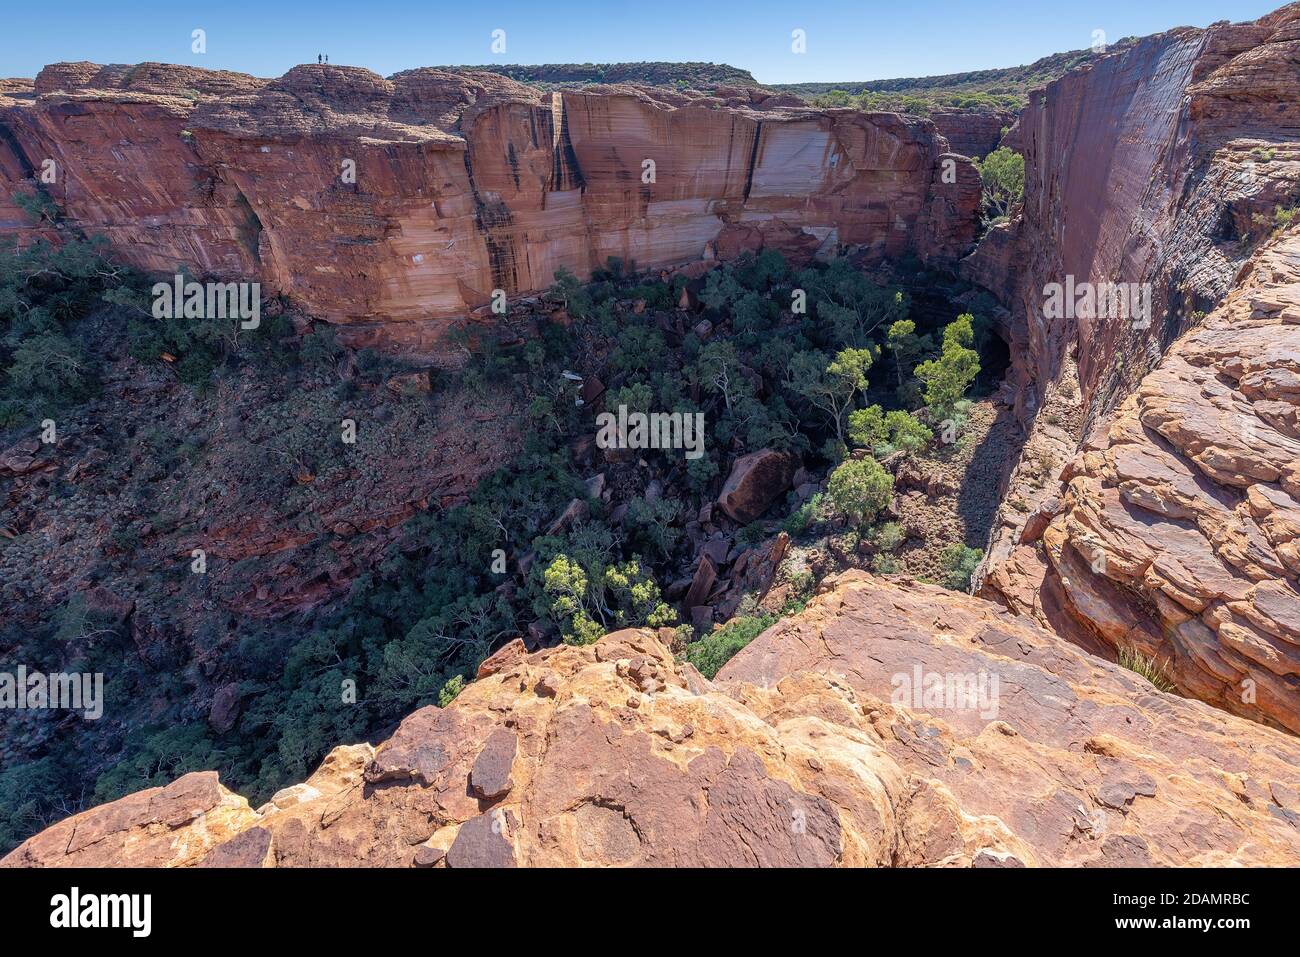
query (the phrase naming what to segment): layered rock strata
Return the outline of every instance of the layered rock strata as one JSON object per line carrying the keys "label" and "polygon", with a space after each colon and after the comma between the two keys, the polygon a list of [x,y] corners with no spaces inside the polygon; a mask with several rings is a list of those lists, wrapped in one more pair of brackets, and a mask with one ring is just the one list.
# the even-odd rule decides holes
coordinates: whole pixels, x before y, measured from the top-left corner
{"label": "layered rock strata", "polygon": [[[1069,623],[1051,581],[1044,586],[1048,557],[1033,545],[1060,504],[1059,475],[1087,435],[1104,434],[1110,418],[1175,340],[1222,300],[1246,272],[1259,244],[1300,200],[1300,114],[1295,84],[1300,45],[1300,5],[1292,4],[1252,23],[1216,24],[1205,30],[1180,29],[1149,37],[1066,75],[1033,95],[1014,132],[1026,159],[1025,201],[1018,217],[990,231],[962,270],[998,295],[1009,308],[1001,320],[1012,355],[1008,394],[1030,432],[1019,464],[1009,481],[977,587],[981,593],[1023,609],[1038,606],[1045,620]],[[1150,311],[1072,301],[1062,310],[1049,308],[1051,287],[1096,291],[1116,282],[1149,297]]]}
{"label": "layered rock strata", "polygon": [[[1019,412],[1029,421],[1070,352],[1074,354],[1084,404],[1095,417],[1116,406],[1196,313],[1210,310],[1228,291],[1256,241],[1272,227],[1275,211],[1300,199],[1300,99],[1296,95],[1296,63],[1300,53],[1300,4],[1291,4],[1255,22],[1179,29],[1146,38],[1069,73],[1032,94],[1018,126],[1026,170],[1023,210],[1012,222],[991,232],[964,268],[968,275],[1002,296],[1011,310],[1004,337],[1011,343]],[[1150,315],[1136,318],[1119,309],[1049,311],[1047,286],[1066,283],[1069,276],[1075,284],[1148,283],[1153,287]]]}
{"label": "layered rock strata", "polygon": [[[625,86],[545,93],[495,74],[413,70],[385,79],[361,68],[308,65],[273,80],[150,63],[129,67],[78,63],[47,66],[30,86],[11,80],[0,92],[0,197],[32,189],[49,159],[56,179],[45,187],[70,226],[108,239],[118,255],[142,268],[168,274],[181,263],[197,274],[261,281],[267,292],[288,295],[306,312],[342,324],[386,323],[389,336],[410,345],[427,345],[445,335],[447,319],[485,310],[497,288],[512,298],[547,288],[562,267],[584,278],[613,258],[645,268],[669,267],[770,246],[802,258],[843,245],[860,247],[869,260],[912,254],[927,262],[950,262],[967,253],[975,238],[979,186],[972,164],[954,154],[931,122],[898,115],[789,106],[790,99],[755,90],[721,90],[718,96]],[[18,209],[0,206],[0,232],[28,238],[31,225]]]}
{"label": "layered rock strata", "polygon": [[1004,135],[1016,122],[1016,114],[1004,111],[986,112],[955,111],[951,112],[934,112],[928,115],[939,131],[948,141],[952,150],[962,155],[981,159],[1000,145]]}
{"label": "layered rock strata", "polygon": [[[1300,374],[1300,230],[1266,246],[1253,262],[1250,274],[1205,321],[1177,341],[1104,429],[1096,430],[1064,472],[1064,486],[1044,512],[1045,526],[1030,531],[991,581],[1010,606],[1036,612],[1063,632],[1099,641],[1115,652],[1133,649],[1167,667],[1172,681],[1184,692],[1238,713],[1300,733]],[[1040,555],[1048,564],[1036,573]]]}

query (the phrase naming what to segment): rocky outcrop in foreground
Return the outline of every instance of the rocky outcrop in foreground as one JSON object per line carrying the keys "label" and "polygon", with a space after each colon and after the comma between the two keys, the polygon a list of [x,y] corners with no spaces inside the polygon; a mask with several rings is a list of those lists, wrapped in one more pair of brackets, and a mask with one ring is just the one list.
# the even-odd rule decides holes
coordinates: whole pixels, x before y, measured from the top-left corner
{"label": "rocky outcrop in foreground", "polygon": [[1167,693],[980,599],[853,574],[840,579],[802,614],[760,635],[710,682],[674,659],[651,631],[619,631],[586,648],[559,647],[528,655],[518,641],[497,652],[449,708],[428,707],[409,716],[386,743],[337,747],[309,780],[279,793],[258,811],[220,785],[214,772],[196,773],[67,819],[25,842],[2,862],[6,865],[289,866],[786,865],[949,866],[1294,864],[1300,857],[1300,742],[1288,735]]}
{"label": "rocky outcrop in foreground", "polygon": [[385,323],[382,335],[410,348],[436,345],[452,318],[486,309],[496,288],[513,297],[549,287],[561,266],[584,278],[614,257],[642,268],[671,267],[770,246],[802,259],[840,244],[861,247],[867,258],[910,256],[947,263],[966,253],[975,240],[980,192],[978,174],[926,120],[892,114],[810,109],[794,98],[755,89],[718,89],[713,96],[651,87],[599,86],[545,93],[495,74],[418,69],[385,79],[363,68],[305,65],[275,80],[151,63],[129,66],[63,62],[43,69],[33,84],[7,80],[0,87],[0,234],[33,235],[33,226],[9,200],[49,168],[57,178],[45,188],[71,226],[107,238],[124,261],[169,275],[180,262],[201,275],[262,282],[266,293],[288,294],[306,313],[340,323]]}

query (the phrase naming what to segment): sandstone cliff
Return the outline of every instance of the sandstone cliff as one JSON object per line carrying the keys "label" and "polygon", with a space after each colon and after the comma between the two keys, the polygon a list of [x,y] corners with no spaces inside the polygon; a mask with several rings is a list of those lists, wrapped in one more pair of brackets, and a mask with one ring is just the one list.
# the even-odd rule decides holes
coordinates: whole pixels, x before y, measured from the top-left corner
{"label": "sandstone cliff", "polygon": [[[584,278],[612,257],[646,268],[669,267],[771,245],[803,258],[839,244],[861,247],[869,260],[913,254],[928,262],[953,262],[974,242],[979,180],[968,160],[947,154],[948,144],[931,122],[915,118],[790,106],[794,98],[753,90],[720,90],[717,96],[621,85],[544,93],[495,74],[413,70],[385,79],[361,68],[308,65],[274,80],[149,63],[131,67],[78,63],[47,66],[30,86],[11,80],[0,91],[0,196],[5,204],[51,159],[58,179],[46,188],[71,226],[109,239],[118,255],[143,268],[168,273],[181,263],[197,273],[262,281],[270,292],[287,294],[308,313],[340,323],[388,322],[387,335],[411,348],[436,345],[454,318],[484,307],[498,288],[512,297],[548,287],[561,266]],[[31,226],[12,205],[0,206],[0,232],[25,236]]]}
{"label": "sandstone cliff", "polygon": [[[288,866],[763,865],[938,866],[1283,864],[1300,854],[1300,745],[1294,737],[1157,690],[1131,673],[1086,655],[1051,633],[979,599],[855,574],[843,578],[798,617],[773,627],[732,660],[712,683],[676,662],[650,631],[619,631],[586,648],[562,646],[528,655],[518,641],[499,651],[450,707],[418,710],[382,745],[338,747],[308,781],[285,790],[258,811],[220,785],[214,773],[197,773],[70,818],[28,840],[2,861],[5,866]],[[921,674],[996,676],[994,694],[977,709],[911,694],[893,701],[900,678]]]}
{"label": "sandstone cliff", "polygon": [[[1300,732],[1300,588],[1296,537],[1300,532],[1300,388],[1300,232],[1293,231],[1258,254],[1247,277],[1203,323],[1182,337],[1064,472],[1065,487],[1044,515],[1051,523],[1024,537],[1005,564],[991,572],[990,583],[1012,607],[1036,611],[1063,633],[1097,639],[1114,649],[1134,648],[1169,665],[1172,679],[1182,690],[1229,710]],[[1039,573],[1038,554],[1049,563]]]}
{"label": "sandstone cliff", "polygon": [[[1033,545],[1061,505],[1059,475],[1087,434],[1103,434],[1110,418],[1170,346],[1233,289],[1282,212],[1300,203],[1300,126],[1295,83],[1300,41],[1300,5],[1292,4],[1252,23],[1215,25],[1205,30],[1181,29],[1147,38],[1072,72],[1033,96],[1017,127],[1026,163],[1025,199],[1020,216],[990,232],[963,266],[967,275],[997,293],[1009,308],[1003,321],[1013,360],[1008,393],[1030,431],[1019,465],[1010,477],[979,590],[1023,610],[1037,605],[1048,620],[1060,597],[1044,577],[1049,556]],[[1077,283],[1137,283],[1151,287],[1151,315],[1077,312],[1052,316],[1046,310],[1047,286],[1072,280]],[[1079,641],[1096,642],[1095,629],[1072,630]],[[1243,340],[1239,345],[1243,357],[1254,347]],[[1143,616],[1158,631],[1156,614]],[[1209,572],[1187,568],[1188,577]]]}
{"label": "sandstone cliff", "polygon": [[1016,114],[1003,111],[991,112],[934,112],[929,115],[939,131],[948,141],[952,150],[957,153],[975,158],[983,158],[1000,145],[1004,132],[1013,126],[1016,120]]}
{"label": "sandstone cliff", "polygon": [[[1296,96],[1296,59],[1300,49],[1300,5],[1292,4],[1253,23],[1216,25],[1204,30],[1180,29],[1149,37],[1065,75],[1032,95],[1018,125],[1027,169],[1022,215],[987,236],[966,266],[967,274],[1003,296],[1011,311],[1007,339],[1012,343],[1015,383],[1024,390],[1017,407],[1028,418],[1071,354],[1075,354],[1084,401],[1094,414],[1114,408],[1196,312],[1211,309],[1228,291],[1251,250],[1246,234],[1261,235],[1254,216],[1267,215],[1300,196],[1300,101]],[[1064,282],[1068,275],[1078,282],[1153,283],[1154,295],[1150,325],[1135,324],[1127,317],[1045,316],[1045,285]]]}

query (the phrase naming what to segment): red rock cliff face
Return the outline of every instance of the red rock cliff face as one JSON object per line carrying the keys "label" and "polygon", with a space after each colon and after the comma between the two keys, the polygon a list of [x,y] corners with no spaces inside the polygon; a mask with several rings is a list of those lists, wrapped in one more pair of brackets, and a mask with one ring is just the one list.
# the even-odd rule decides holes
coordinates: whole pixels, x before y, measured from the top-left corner
{"label": "red rock cliff face", "polygon": [[[989,234],[965,268],[1008,301],[1021,413],[1034,424],[980,575],[979,593],[1037,617],[1085,646],[1112,656],[1135,651],[1160,663],[1178,690],[1237,713],[1296,732],[1300,660],[1287,614],[1276,607],[1298,595],[1292,549],[1295,441],[1293,322],[1297,264],[1295,232],[1261,245],[1281,222],[1275,214],[1300,203],[1300,5],[1290,5],[1254,23],[1181,30],[1150,38],[1061,79],[1033,98],[1020,123],[1026,161],[1026,197],[1021,217]],[[1149,323],[1126,316],[1045,315],[1044,287],[1072,275],[1077,282],[1151,283],[1153,307]]]}
{"label": "red rock cliff face", "polygon": [[1300,545],[1300,232],[1294,230],[1260,251],[1241,285],[1200,326],[1181,337],[1115,414],[1107,429],[1096,432],[1063,474],[1065,483],[1041,533],[1041,553],[1048,562],[1037,587],[1033,541],[1014,549],[1007,566],[993,573],[1013,610],[1032,611],[1084,645],[1095,641],[1116,651],[1132,648],[1163,664],[1171,681],[1183,692],[1242,715],[1300,733]]}
{"label": "red rock cliff face", "polygon": [[[992,231],[966,266],[969,275],[1006,297],[1013,314],[1009,331],[1018,385],[1034,385],[1020,397],[1027,418],[1071,351],[1075,351],[1083,398],[1091,411],[1107,411],[1128,393],[1195,311],[1207,311],[1224,296],[1251,249],[1242,237],[1261,228],[1253,223],[1257,214],[1271,218],[1276,205],[1294,202],[1300,185],[1300,100],[1296,97],[1297,57],[1300,52],[1300,6],[1293,4],[1253,23],[1176,30],[1151,37],[1072,72],[1033,95],[1019,123],[1027,174],[1023,213],[1010,227]],[[1144,327],[1125,318],[1045,317],[1043,288],[1068,276],[1079,282],[1153,283],[1152,321]]]}
{"label": "red rock cliff face", "polygon": [[1017,119],[1014,113],[999,111],[988,113],[963,112],[931,113],[930,117],[940,132],[948,140],[952,150],[966,156],[982,158],[998,147],[1005,131],[1012,127]]}
{"label": "red rock cliff face", "polygon": [[[0,193],[8,196],[45,157],[55,160],[61,176],[49,190],[72,225],[107,237],[122,256],[147,269],[168,272],[181,262],[198,273],[256,279],[330,321],[414,323],[464,315],[488,303],[495,288],[512,296],[546,288],[560,266],[584,276],[613,256],[655,269],[771,245],[804,257],[839,243],[863,247],[874,258],[914,254],[926,261],[954,261],[974,243],[977,175],[928,121],[883,114],[791,108],[756,91],[723,91],[725,98],[630,87],[597,87],[548,95],[496,75],[416,70],[385,79],[357,67],[302,66],[275,81],[154,64],[129,67],[59,64],[43,70],[30,93],[17,84],[0,102]],[[444,322],[395,334],[409,342],[440,337]],[[0,232],[26,229],[16,211],[0,208]]]}

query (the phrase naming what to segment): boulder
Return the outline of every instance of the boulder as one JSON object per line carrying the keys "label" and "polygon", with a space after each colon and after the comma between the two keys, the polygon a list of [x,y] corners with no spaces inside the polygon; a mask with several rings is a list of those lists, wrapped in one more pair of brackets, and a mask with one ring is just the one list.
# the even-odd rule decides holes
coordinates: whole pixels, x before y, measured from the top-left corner
{"label": "boulder", "polygon": [[758,519],[772,503],[789,490],[793,476],[799,465],[796,456],[770,449],[763,449],[739,458],[734,462],[730,473],[717,499],[717,503],[728,516],[743,526]]}
{"label": "boulder", "polygon": [[514,732],[503,728],[492,733],[476,759],[470,773],[469,784],[474,795],[485,800],[496,800],[506,795],[512,787],[511,771],[517,748],[517,738]]}
{"label": "boulder", "polygon": [[684,601],[685,606],[689,608],[704,604],[712,591],[717,577],[717,571],[714,562],[706,555],[702,555],[690,586],[685,596]]}
{"label": "boulder", "polygon": [[221,687],[215,694],[209,711],[208,722],[211,728],[219,734],[224,734],[232,730],[237,722],[241,708],[241,700],[239,684],[232,682]]}

